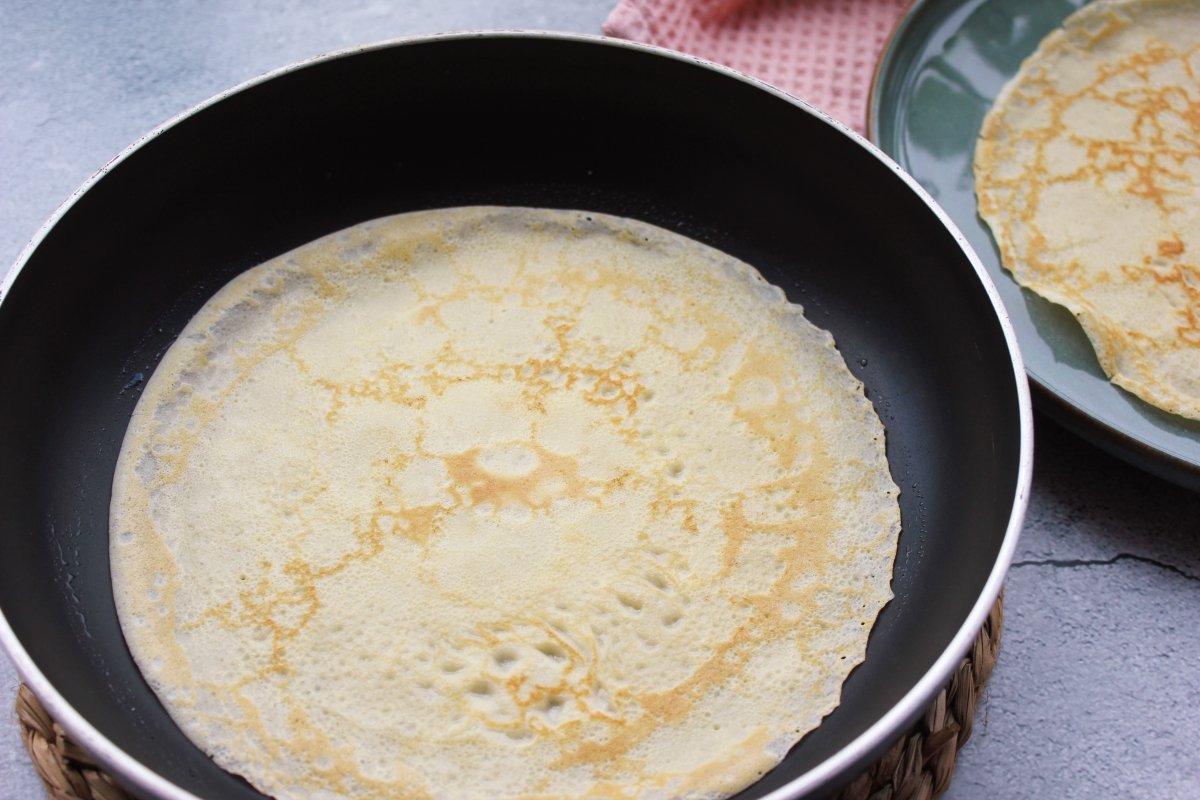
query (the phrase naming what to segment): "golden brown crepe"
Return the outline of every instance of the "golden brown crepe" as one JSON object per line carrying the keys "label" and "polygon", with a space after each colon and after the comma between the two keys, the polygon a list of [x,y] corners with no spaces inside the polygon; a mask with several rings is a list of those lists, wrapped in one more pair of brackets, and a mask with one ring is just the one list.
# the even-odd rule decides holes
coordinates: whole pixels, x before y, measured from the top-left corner
{"label": "golden brown crepe", "polygon": [[130,651],[176,721],[217,763],[277,797],[350,798],[721,797],[752,783],[836,705],[844,678],[863,659],[868,630],[887,600],[899,526],[897,494],[885,461],[883,426],[830,339],[746,264],[672,233],[627,219],[562,210],[465,208],[407,214],[357,226],[249,270],[220,291],[191,321],[149,381],[129,427],[115,475],[111,522],[114,593]]}
{"label": "golden brown crepe", "polygon": [[1046,38],[999,95],[982,128],[974,163],[979,212],[991,229],[1006,267],[1022,285],[1073,311],[1095,348],[1100,364],[1115,384],[1174,414],[1200,420],[1200,70],[1200,4],[1178,0],[1099,0],[1081,8]]}

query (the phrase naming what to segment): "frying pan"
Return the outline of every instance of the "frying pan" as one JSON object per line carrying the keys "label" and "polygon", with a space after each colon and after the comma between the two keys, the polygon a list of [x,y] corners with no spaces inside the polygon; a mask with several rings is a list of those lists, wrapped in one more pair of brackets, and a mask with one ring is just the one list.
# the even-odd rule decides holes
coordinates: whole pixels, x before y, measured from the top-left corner
{"label": "frying pan", "polygon": [[131,147],[71,198],[34,240],[10,275],[0,307],[0,371],[9,381],[0,398],[0,548],[0,636],[26,680],[73,736],[140,797],[260,798],[245,782],[218,769],[177,730],[141,677],[124,646],[111,595],[106,526],[112,471],[127,422],[146,378],[190,316],[231,276],[270,257],[360,221],[410,210],[476,204],[578,208],[635,217],[705,242],[753,264],[834,335],[851,369],[862,379],[886,427],[889,463],[899,487],[903,529],[892,583],[896,595],[872,631],[866,661],[847,679],[841,706],[741,799],[822,796],[854,776],[919,714],[965,651],[1000,589],[1026,505],[1032,458],[1030,405],[1020,358],[994,288],[952,224],[907,176],[863,140],[784,94],[722,68],[656,49],[580,36],[493,32],[407,40],[318,58],[244,85],[167,124]]}

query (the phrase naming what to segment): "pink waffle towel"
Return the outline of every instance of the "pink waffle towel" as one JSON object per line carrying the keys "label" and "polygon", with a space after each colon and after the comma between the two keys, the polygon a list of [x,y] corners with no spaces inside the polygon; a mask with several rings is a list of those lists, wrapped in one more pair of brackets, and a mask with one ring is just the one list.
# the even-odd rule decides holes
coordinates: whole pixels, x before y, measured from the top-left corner
{"label": "pink waffle towel", "polygon": [[620,0],[602,27],[607,35],[666,47],[720,63],[763,80],[822,109],[861,133],[865,131],[868,95],[875,64],[890,33],[911,0]]}

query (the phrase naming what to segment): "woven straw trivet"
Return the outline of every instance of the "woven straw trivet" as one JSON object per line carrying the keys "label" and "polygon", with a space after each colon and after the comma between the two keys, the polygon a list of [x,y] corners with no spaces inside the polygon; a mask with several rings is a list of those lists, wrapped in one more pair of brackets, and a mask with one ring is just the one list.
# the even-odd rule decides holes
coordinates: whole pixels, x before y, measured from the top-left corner
{"label": "woven straw trivet", "polygon": [[[995,664],[1002,629],[1003,595],[997,600],[971,648],[953,674],[950,681],[908,733],[899,739],[878,761],[844,789],[837,800],[933,800],[949,787],[959,749],[969,738],[978,701]],[[30,689],[23,685],[19,688],[16,706],[22,737],[37,771],[45,784],[50,800],[130,800],[129,796],[55,723]]]}

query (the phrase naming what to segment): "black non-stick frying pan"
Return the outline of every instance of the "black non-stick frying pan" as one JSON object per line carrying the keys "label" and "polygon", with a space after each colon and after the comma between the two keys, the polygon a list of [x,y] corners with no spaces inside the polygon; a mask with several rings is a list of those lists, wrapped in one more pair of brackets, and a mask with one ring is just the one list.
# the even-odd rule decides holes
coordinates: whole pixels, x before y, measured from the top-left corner
{"label": "black non-stick frying pan", "polygon": [[479,204],[578,208],[635,217],[714,245],[756,266],[832,334],[886,424],[889,462],[900,488],[903,526],[893,583],[896,596],[873,630],[866,662],[846,682],[842,704],[773,771],[738,798],[795,797],[831,791],[890,742],[943,684],[992,605],[1013,550],[1031,475],[1031,421],[1023,371],[995,292],[957,233],[908,178],[856,137],[786,96],[725,70],[650,48],[573,36],[534,34],[472,34],[408,41],[318,59],[242,87],[169,124],[133,147],[74,197],[23,255],[0,305],[0,508],[0,635],[26,679],[59,719],[134,792],[153,797],[259,798],[257,792],[216,767],[176,729],[137,671],[124,645],[111,599],[107,520],[112,471],[129,415],[161,354],[207,297],[241,270],[325,234],[374,217],[423,208]]}

